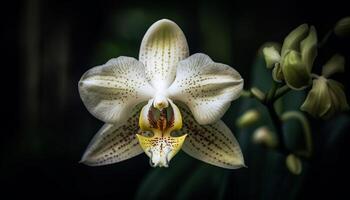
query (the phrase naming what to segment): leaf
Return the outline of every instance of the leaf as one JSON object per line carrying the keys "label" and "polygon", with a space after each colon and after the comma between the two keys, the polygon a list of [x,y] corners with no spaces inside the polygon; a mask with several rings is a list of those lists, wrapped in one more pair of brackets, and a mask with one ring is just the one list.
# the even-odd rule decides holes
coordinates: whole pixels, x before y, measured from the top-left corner
{"label": "leaf", "polygon": [[201,164],[188,178],[184,183],[177,194],[175,200],[194,199],[200,199],[204,197],[208,199],[216,199],[219,195],[222,188],[225,188],[225,181],[223,181],[228,174],[228,170],[221,169],[216,167],[205,164]]}
{"label": "leaf", "polygon": [[[303,149],[305,146],[303,131],[301,124],[296,120],[287,120],[287,121],[283,123],[283,129],[285,141],[287,148],[291,150],[296,151]],[[281,110],[280,115],[285,112],[288,111],[295,110],[299,110],[299,108],[306,96],[304,91],[297,91],[291,90],[283,97],[277,102],[281,104]]]}
{"label": "leaf", "polygon": [[264,58],[262,54],[260,54],[256,59],[253,64],[252,69],[251,82],[250,86],[253,87],[257,87],[263,91],[266,92],[271,88],[272,84],[272,71],[266,68],[266,66]]}
{"label": "leaf", "polygon": [[167,199],[176,195],[186,179],[196,169],[197,161],[184,154],[183,152],[179,152],[173,159],[171,164],[170,164],[169,168],[152,168],[148,174],[141,183],[136,194],[135,200],[144,200]]}

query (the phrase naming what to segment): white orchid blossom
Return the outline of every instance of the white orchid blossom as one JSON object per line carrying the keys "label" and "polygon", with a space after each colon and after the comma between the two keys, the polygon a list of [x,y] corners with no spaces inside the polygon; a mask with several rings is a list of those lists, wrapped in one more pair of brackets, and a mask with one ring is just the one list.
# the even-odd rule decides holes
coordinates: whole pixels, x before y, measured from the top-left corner
{"label": "white orchid blossom", "polygon": [[92,115],[106,123],[93,138],[82,158],[82,162],[88,165],[96,166],[110,164],[125,160],[144,152],[149,156],[151,166],[168,167],[169,162],[180,149],[197,159],[220,167],[233,169],[244,166],[243,158],[239,145],[230,130],[220,119],[229,107],[231,101],[239,97],[243,84],[243,80],[238,72],[227,65],[213,62],[206,54],[195,54],[190,57],[187,41],[181,29],[172,21],[164,19],[153,24],[146,33],[142,41],[139,54],[139,60],[129,57],[120,57],[109,60],[106,64],[92,68],[83,75],[79,83],[79,91],[84,104]]}

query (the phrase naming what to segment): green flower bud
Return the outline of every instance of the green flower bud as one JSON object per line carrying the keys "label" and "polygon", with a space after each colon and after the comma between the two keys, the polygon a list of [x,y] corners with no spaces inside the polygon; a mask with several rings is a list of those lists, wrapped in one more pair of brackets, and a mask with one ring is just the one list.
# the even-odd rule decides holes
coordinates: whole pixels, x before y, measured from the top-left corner
{"label": "green flower bud", "polygon": [[288,52],[286,51],[292,50],[299,51],[300,43],[306,36],[308,32],[309,28],[307,24],[302,24],[292,31],[289,34],[285,39],[282,48],[281,53],[282,57]]}
{"label": "green flower bud", "polygon": [[289,171],[293,174],[297,175],[301,174],[302,170],[302,165],[301,161],[298,157],[293,154],[289,154],[286,159],[286,165]]}
{"label": "green flower bud", "polygon": [[344,72],[345,61],[344,57],[337,54],[336,54],[323,66],[322,71],[322,75],[327,78],[332,75],[336,73]]}
{"label": "green flower bud", "polygon": [[254,96],[260,100],[264,100],[266,96],[265,95],[259,88],[253,87],[250,89],[250,91],[252,94]]}
{"label": "green flower bud", "polygon": [[267,127],[263,126],[254,131],[252,141],[253,139],[253,143],[262,145],[266,147],[273,148],[275,148],[278,144],[278,142],[276,138],[273,134]]}
{"label": "green flower bud", "polygon": [[278,82],[282,82],[284,79],[283,73],[282,70],[280,63],[276,63],[274,68],[272,72],[272,77],[274,81]]}
{"label": "green flower bud", "polygon": [[350,35],[350,17],[346,17],[344,18],[343,18],[337,22],[336,26],[334,28],[334,32],[337,36],[342,37],[349,37]]}
{"label": "green flower bud", "polygon": [[308,36],[300,43],[301,57],[302,61],[306,66],[310,74],[315,59],[317,55],[317,34],[314,26],[311,26]]}
{"label": "green flower bud", "polygon": [[321,76],[313,81],[313,85],[311,90],[309,92],[306,99],[302,105],[300,109],[308,113],[313,116],[324,119],[328,119],[336,113],[349,109],[349,108],[343,88],[342,84],[338,82]]}
{"label": "green flower bud", "polygon": [[295,90],[299,90],[303,89],[309,85],[311,80],[310,72],[309,71],[306,65],[302,60],[301,54],[297,51],[291,50],[292,51],[288,51],[284,58],[282,65],[282,72],[287,85],[291,88]]}
{"label": "green flower bud", "polygon": [[237,119],[236,124],[238,127],[243,128],[248,127],[252,125],[253,125],[258,122],[260,118],[260,114],[257,110],[253,109],[252,109],[245,112]]}
{"label": "green flower bud", "polygon": [[267,47],[263,48],[263,54],[265,59],[266,65],[267,68],[270,69],[273,67],[274,67],[275,63],[281,62],[280,61],[281,57],[279,53],[276,49],[275,47],[271,46],[269,47]]}
{"label": "green flower bud", "polygon": [[284,80],[289,87],[295,90],[301,90],[307,87],[311,82],[311,70],[315,59],[317,54],[317,36],[315,28],[312,26],[309,28],[307,24],[303,24],[298,27],[291,32],[285,39],[282,48],[281,53],[281,57],[279,65],[275,64],[272,74],[274,80],[279,82]]}

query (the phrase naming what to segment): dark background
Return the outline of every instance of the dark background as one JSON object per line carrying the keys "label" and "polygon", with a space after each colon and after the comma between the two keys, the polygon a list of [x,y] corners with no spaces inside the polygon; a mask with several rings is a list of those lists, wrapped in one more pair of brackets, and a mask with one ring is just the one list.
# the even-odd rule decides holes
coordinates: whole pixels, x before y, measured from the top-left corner
{"label": "dark background", "polygon": [[[281,41],[294,28],[303,23],[316,25],[320,40],[330,30],[339,19],[350,14],[348,7],[344,2],[338,0],[313,2],[299,1],[257,1],[244,0],[227,2],[219,1],[117,1],[57,1],[29,0],[8,2],[1,6],[2,20],[2,87],[3,112],[1,138],[1,159],[0,180],[3,184],[0,190],[3,195],[34,197],[44,197],[50,199],[55,197],[72,198],[94,197],[98,199],[127,199],[135,197],[147,174],[153,170],[148,163],[148,158],[144,155],[113,165],[101,167],[89,167],[78,163],[89,141],[103,123],[94,118],[87,111],[80,100],[77,88],[77,84],[82,74],[91,67],[104,63],[110,58],[122,55],[136,57],[141,40],[148,27],[158,19],[168,18],[176,22],[183,30],[187,38],[191,53],[202,52],[210,55],[213,60],[229,64],[240,72],[249,88],[252,65],[255,61],[260,47],[265,41]],[[348,154],[349,134],[340,136],[326,151],[324,145],[330,138],[327,132],[331,132],[333,126],[329,125],[322,129],[319,121],[313,121],[316,126],[314,134],[318,134],[316,143],[320,153],[302,180],[297,194],[293,194],[296,199],[324,198],[348,196],[346,177],[349,173]],[[288,194],[286,198],[273,193],[282,193],[283,188],[296,187],[293,183],[285,180],[274,185],[264,184],[264,179],[272,178],[253,171],[254,160],[247,155],[246,159],[249,168],[232,171],[223,170],[230,178],[225,187],[225,193],[220,198],[234,199],[293,199]],[[348,40],[340,42],[332,37],[328,48],[320,52],[318,63],[324,63],[335,49],[342,52],[348,59]],[[172,161],[173,166],[180,165],[180,158],[189,159],[188,174],[178,174],[178,179],[185,179],[191,172],[196,173],[192,165],[199,165],[197,161],[182,154]],[[348,129],[348,113],[331,121],[345,120],[345,133]],[[229,113],[224,119],[231,128],[235,125]],[[196,186],[192,194],[206,194],[203,188]],[[347,87],[346,76],[339,77]],[[169,188],[182,188],[174,182]],[[274,169],[270,169],[270,175],[274,177]],[[234,107],[229,112],[235,113]],[[253,184],[260,182],[259,187]]]}

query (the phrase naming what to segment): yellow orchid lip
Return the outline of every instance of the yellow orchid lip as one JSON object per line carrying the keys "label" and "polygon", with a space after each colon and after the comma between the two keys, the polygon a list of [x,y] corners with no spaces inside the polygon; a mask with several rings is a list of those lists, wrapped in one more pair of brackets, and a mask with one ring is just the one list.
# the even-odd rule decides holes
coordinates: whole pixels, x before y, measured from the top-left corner
{"label": "yellow orchid lip", "polygon": [[141,147],[144,151],[150,158],[150,165],[153,167],[168,167],[169,162],[177,153],[181,148],[186,138],[187,134],[177,137],[171,136],[171,133],[182,128],[182,117],[180,112],[176,105],[170,100],[166,100],[169,101],[171,106],[167,108],[161,109],[156,109],[153,105],[154,101],[149,101],[149,103],[142,109],[139,120],[139,125],[142,131],[150,131],[154,134],[149,137],[137,134],[137,138]]}
{"label": "yellow orchid lip", "polygon": [[183,135],[179,137],[171,137],[170,135],[164,136],[157,134],[157,136],[150,137],[146,137],[138,134],[136,134],[138,140],[141,147],[144,151],[150,158],[150,165],[153,167],[168,167],[169,163],[169,162],[178,152],[181,148],[184,142],[187,135],[187,134]]}

